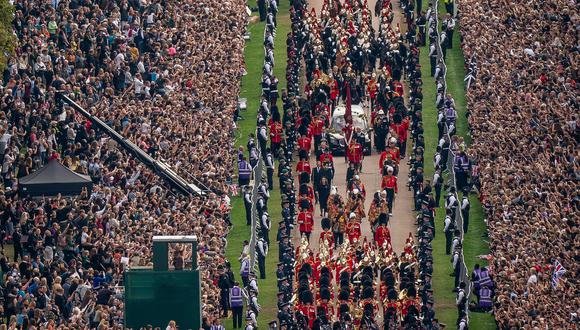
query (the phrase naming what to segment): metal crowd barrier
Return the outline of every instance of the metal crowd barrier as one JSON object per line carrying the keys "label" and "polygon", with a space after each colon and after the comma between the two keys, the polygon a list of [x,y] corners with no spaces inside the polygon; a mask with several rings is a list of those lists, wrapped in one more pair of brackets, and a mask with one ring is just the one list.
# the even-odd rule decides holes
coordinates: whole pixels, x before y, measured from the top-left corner
{"label": "metal crowd barrier", "polygon": [[[461,205],[458,193],[456,180],[454,170],[455,153],[451,144],[451,137],[447,124],[445,124],[445,133],[449,141],[450,145],[448,152],[447,168],[449,171],[451,185],[455,188],[455,197],[459,204],[459,209],[456,213],[456,228],[459,228],[460,232],[460,240],[462,248],[460,254],[461,261],[460,274],[460,281],[465,282],[466,286],[465,292],[466,296],[465,312],[467,321],[469,322],[469,301],[473,285],[470,281],[463,250],[464,242],[463,217],[460,208]],[[434,4],[435,20],[437,28],[436,46],[437,56],[437,63],[441,63],[443,75],[441,82],[443,86],[442,92],[438,92],[437,99],[444,99],[447,94],[447,81],[446,83],[447,67],[443,55],[443,51],[441,47],[440,38],[439,21],[438,0],[434,0],[432,3]]]}

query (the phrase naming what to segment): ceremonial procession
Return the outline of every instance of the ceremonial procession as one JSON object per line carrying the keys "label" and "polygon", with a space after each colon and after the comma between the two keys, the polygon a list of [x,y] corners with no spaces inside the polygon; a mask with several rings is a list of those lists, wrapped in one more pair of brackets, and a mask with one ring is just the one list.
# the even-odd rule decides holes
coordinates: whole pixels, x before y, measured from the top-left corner
{"label": "ceremonial procession", "polygon": [[[364,1],[325,1],[319,14],[305,2],[294,1],[291,8],[292,30],[287,39],[288,65],[287,69],[288,89],[281,97],[284,103],[285,151],[280,153],[280,172],[284,221],[279,227],[280,257],[278,271],[278,316],[280,327],[286,329],[353,328],[370,329],[439,329],[433,308],[432,267],[432,241],[434,234],[434,200],[430,195],[431,186],[424,186],[421,120],[421,72],[414,33],[402,33],[400,24],[394,24],[393,4],[388,1],[377,3],[375,13]],[[403,246],[397,251],[393,248],[389,223],[393,221],[393,210],[399,189],[412,190],[413,208],[420,212],[415,220],[419,230],[408,232]],[[379,191],[367,191],[359,175],[364,171],[374,171],[380,178]],[[336,168],[346,166],[346,191],[339,191],[333,184],[338,181]],[[362,166],[364,158],[372,153],[379,155],[378,164]],[[413,126],[409,161],[405,161],[409,128]],[[410,166],[409,176],[404,178],[398,175],[400,166]],[[291,165],[294,146],[298,151],[298,160],[295,169]],[[378,31],[372,26],[373,15],[378,17],[379,25]],[[411,83],[406,92],[401,79],[408,79]],[[319,229],[319,235],[312,235],[315,220]],[[402,29],[414,31],[414,22]],[[307,79],[302,86],[302,75]],[[273,113],[272,118],[281,117]]]}
{"label": "ceremonial procession", "polygon": [[577,2],[565,0],[531,0],[523,3],[504,0],[50,0],[0,0],[0,330],[27,329],[305,330],[574,329],[580,328],[578,284],[579,155],[580,123],[578,80],[580,14]]}

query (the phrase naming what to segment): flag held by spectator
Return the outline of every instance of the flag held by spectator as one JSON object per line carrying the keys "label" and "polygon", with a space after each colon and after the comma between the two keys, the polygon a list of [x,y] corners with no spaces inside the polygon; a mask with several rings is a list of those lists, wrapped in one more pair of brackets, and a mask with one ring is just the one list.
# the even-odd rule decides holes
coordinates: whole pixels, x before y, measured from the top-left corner
{"label": "flag held by spectator", "polygon": [[552,285],[554,289],[556,289],[559,283],[560,279],[564,274],[566,271],[566,270],[557,259],[554,264],[554,271],[552,277]]}

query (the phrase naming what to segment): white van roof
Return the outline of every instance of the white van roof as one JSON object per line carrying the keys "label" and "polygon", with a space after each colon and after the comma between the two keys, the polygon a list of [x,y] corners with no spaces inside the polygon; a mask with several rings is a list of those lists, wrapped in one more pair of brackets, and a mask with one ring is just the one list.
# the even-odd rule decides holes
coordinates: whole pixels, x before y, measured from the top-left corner
{"label": "white van roof", "polygon": [[[353,104],[351,107],[351,111],[353,116],[361,116],[365,114],[363,109],[361,105],[357,104]],[[333,117],[335,117],[344,116],[344,115],[346,111],[346,106],[344,105],[340,105],[335,108],[335,109],[333,113]]]}

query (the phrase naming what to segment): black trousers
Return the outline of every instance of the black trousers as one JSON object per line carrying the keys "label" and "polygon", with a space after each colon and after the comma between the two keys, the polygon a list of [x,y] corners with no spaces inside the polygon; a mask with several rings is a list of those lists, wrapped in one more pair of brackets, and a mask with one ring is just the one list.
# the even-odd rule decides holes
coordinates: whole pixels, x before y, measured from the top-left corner
{"label": "black trousers", "polygon": [[262,227],[261,230],[261,234],[264,239],[264,241],[268,244],[270,244],[269,235],[269,229]]}
{"label": "black trousers", "polygon": [[469,211],[461,211],[462,213],[463,223],[463,227],[464,233],[466,233],[468,232],[469,222]]}
{"label": "black trousers", "polygon": [[281,143],[279,142],[270,142],[270,145],[273,157],[277,159],[278,159],[280,147]]}
{"label": "black trousers", "polygon": [[220,290],[220,302],[222,310],[224,317],[227,317],[227,315],[229,307],[229,291],[227,290]]}
{"label": "black trousers", "polygon": [[451,248],[453,236],[453,232],[450,230],[446,231],[445,230],[446,245],[445,249],[446,253],[446,255],[450,255]]}
{"label": "black trousers", "polygon": [[267,174],[268,190],[272,190],[273,188],[273,181],[274,169],[272,168],[267,168]]}
{"label": "black trousers", "polygon": [[441,189],[442,189],[441,185],[435,185],[435,197],[436,207],[439,207],[440,203],[441,193]]}
{"label": "black trousers", "polygon": [[265,0],[258,0],[257,2],[259,11],[260,21],[265,21],[266,19],[266,5]]}
{"label": "black trousers", "polygon": [[394,189],[391,189],[387,188],[385,190],[387,194],[387,201],[389,212],[390,213],[392,213],[394,201],[395,195]]}
{"label": "black trousers", "polygon": [[435,74],[437,63],[437,57],[433,56],[430,56],[431,74],[432,77],[436,75]]}
{"label": "black trousers", "polygon": [[454,30],[448,30],[450,31],[446,31],[447,37],[448,48],[451,49],[453,48],[453,36]]}
{"label": "black trousers", "polygon": [[251,212],[252,204],[248,203],[244,203],[245,205],[246,217],[247,225],[250,226],[251,224]]}
{"label": "black trousers", "polygon": [[322,135],[314,135],[314,142],[315,150],[318,150],[322,139]]}
{"label": "black trousers", "polygon": [[243,310],[243,306],[239,306],[241,307],[233,307],[231,308],[233,313],[233,327],[234,329],[238,328],[242,328],[242,322]]}
{"label": "black trousers", "polygon": [[263,256],[258,253],[258,264],[260,275],[260,279],[265,279],[266,277],[265,260],[266,260],[265,256]]}
{"label": "black trousers", "polygon": [[244,287],[247,287],[249,284],[249,276],[247,275],[245,276],[241,276],[242,282]]}
{"label": "black trousers", "polygon": [[338,246],[342,245],[344,241],[344,233],[339,233],[335,232],[333,233],[335,245]]}
{"label": "black trousers", "polygon": [[454,11],[454,4],[452,1],[451,3],[445,4],[445,6],[447,13],[451,14],[453,17]]}
{"label": "black trousers", "polygon": [[459,286],[460,272],[461,266],[459,266],[462,264],[458,261],[454,271],[455,281],[455,286],[456,288]]}
{"label": "black trousers", "polygon": [[406,156],[407,140],[405,140],[401,143],[400,144],[400,157],[403,158]]}

